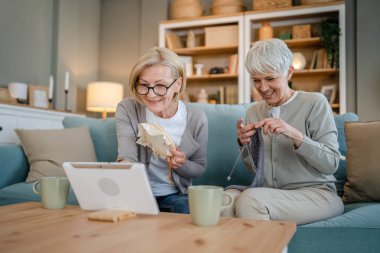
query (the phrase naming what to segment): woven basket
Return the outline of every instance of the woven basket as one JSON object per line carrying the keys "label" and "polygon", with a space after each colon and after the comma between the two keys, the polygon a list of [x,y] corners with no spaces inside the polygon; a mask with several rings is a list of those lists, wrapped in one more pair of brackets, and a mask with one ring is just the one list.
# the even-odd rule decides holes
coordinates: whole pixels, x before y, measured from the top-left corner
{"label": "woven basket", "polygon": [[174,0],[171,6],[171,18],[176,19],[183,18],[187,18],[198,17],[203,15],[203,8],[199,1],[189,0]]}
{"label": "woven basket", "polygon": [[212,7],[222,5],[244,5],[243,0],[213,0],[212,3]]}
{"label": "woven basket", "polygon": [[212,14],[215,15],[227,14],[236,13],[244,11],[244,6],[242,5],[218,5],[216,6],[212,6],[211,9]]}
{"label": "woven basket", "polygon": [[292,6],[292,0],[253,0],[253,10],[263,10],[279,8],[288,7]]}

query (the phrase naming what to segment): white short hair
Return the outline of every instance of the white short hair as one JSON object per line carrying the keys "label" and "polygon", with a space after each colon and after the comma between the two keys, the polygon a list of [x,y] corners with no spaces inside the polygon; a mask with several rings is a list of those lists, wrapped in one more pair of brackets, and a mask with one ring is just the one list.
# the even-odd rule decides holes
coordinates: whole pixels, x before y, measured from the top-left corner
{"label": "white short hair", "polygon": [[251,76],[258,75],[267,75],[273,73],[277,73],[283,77],[287,76],[289,70],[292,64],[292,60],[293,56],[292,53],[287,46],[282,40],[278,39],[269,39],[255,42],[248,52],[245,63],[247,70]]}

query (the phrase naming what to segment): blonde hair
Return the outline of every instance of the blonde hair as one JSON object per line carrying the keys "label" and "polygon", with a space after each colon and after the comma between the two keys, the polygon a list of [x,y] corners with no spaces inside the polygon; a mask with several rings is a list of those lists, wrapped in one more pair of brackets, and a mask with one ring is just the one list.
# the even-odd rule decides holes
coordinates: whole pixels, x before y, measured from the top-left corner
{"label": "blonde hair", "polygon": [[246,58],[245,65],[247,70],[251,76],[258,75],[265,75],[273,73],[277,73],[283,77],[287,76],[289,70],[292,64],[293,57],[292,53],[287,46],[282,40],[278,39],[270,39],[268,40],[258,41],[253,44],[248,53]]}
{"label": "blonde hair", "polygon": [[174,79],[179,79],[181,76],[182,84],[179,92],[174,95],[173,100],[177,100],[186,87],[186,76],[184,67],[182,62],[178,55],[172,51],[166,48],[160,47],[153,47],[143,54],[138,60],[132,69],[130,77],[129,86],[132,96],[139,101],[141,101],[136,89],[136,84],[142,71],[148,67],[158,64],[169,67],[172,75]]}

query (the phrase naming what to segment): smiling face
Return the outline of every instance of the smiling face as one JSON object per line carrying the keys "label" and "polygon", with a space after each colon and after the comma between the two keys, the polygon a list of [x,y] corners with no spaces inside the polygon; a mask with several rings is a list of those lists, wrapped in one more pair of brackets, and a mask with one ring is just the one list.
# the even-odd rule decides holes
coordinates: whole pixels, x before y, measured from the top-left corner
{"label": "smiling face", "polygon": [[147,95],[138,95],[142,103],[152,112],[159,117],[166,118],[170,118],[176,113],[178,105],[177,101],[173,100],[174,95],[180,91],[182,80],[183,79],[179,78],[175,81],[175,79],[172,75],[171,70],[169,67],[159,64],[155,64],[146,68],[140,73],[137,85],[144,85],[148,87],[153,87],[157,85],[163,85],[167,87],[171,86],[167,91],[167,93],[163,96],[159,96],[153,92],[153,89],[149,89]]}
{"label": "smiling face", "polygon": [[292,67],[289,71],[287,76],[285,77],[280,76],[278,73],[274,73],[263,75],[256,75],[252,77],[253,80],[253,84],[259,93],[262,97],[269,105],[274,106],[278,106],[284,103],[292,96],[293,92],[288,85],[288,81],[291,77],[293,73]]}

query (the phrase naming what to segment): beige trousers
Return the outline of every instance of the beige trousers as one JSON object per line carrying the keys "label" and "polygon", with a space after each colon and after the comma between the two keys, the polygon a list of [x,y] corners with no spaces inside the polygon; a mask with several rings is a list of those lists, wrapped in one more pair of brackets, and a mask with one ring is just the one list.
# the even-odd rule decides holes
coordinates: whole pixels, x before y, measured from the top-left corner
{"label": "beige trousers", "polygon": [[287,190],[268,188],[251,188],[242,192],[232,189],[226,190],[234,196],[234,203],[232,207],[226,209],[222,212],[222,216],[237,217],[242,218],[262,220],[279,220],[296,222],[298,224],[304,224],[326,219],[339,215],[343,213],[344,207],[341,198],[337,196],[335,192],[331,191],[327,186],[321,186],[317,187],[306,187],[293,190]]}

